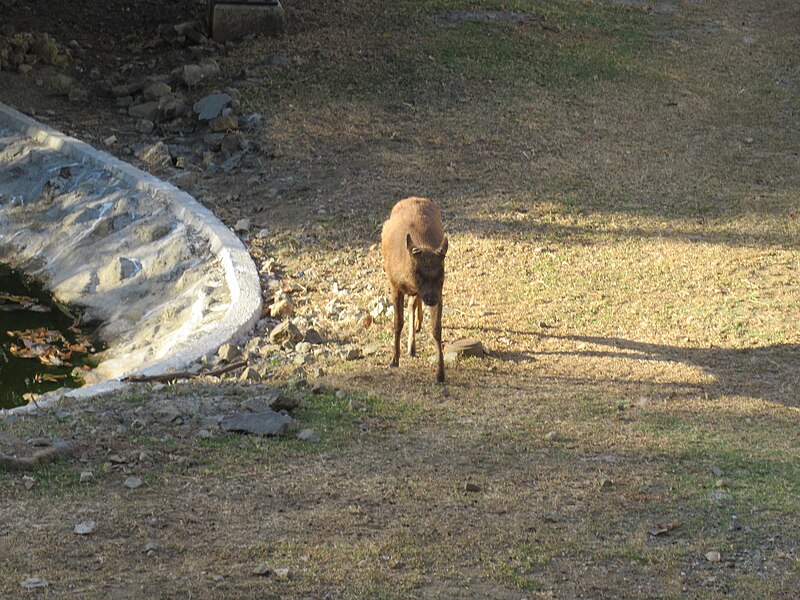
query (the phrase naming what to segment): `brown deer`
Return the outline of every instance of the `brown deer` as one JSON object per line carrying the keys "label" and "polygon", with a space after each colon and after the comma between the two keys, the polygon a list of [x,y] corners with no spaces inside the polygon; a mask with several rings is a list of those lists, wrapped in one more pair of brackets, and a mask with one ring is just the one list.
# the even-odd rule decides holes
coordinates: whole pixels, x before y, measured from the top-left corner
{"label": "brown deer", "polygon": [[431,307],[433,336],[435,340],[438,364],[437,381],[444,382],[444,366],[441,337],[442,293],[444,278],[444,261],[448,246],[448,238],[444,233],[439,209],[429,200],[417,197],[411,197],[400,201],[395,205],[388,220],[384,223],[381,238],[381,249],[384,260],[384,269],[391,285],[394,310],[394,349],[391,367],[399,366],[400,338],[404,322],[405,295],[414,298],[410,300],[408,348],[408,355],[415,356],[415,332],[421,330],[422,318],[422,303]]}

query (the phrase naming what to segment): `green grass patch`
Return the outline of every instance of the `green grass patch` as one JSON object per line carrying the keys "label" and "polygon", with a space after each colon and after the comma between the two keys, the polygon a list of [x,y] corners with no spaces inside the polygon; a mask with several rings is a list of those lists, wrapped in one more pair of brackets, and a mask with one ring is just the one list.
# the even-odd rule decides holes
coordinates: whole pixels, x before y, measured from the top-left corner
{"label": "green grass patch", "polygon": [[[533,19],[523,24],[460,22],[437,24],[435,16],[447,9],[470,10],[471,4],[464,2],[411,2],[389,6],[386,2],[362,5],[355,9],[362,12],[356,36],[341,36],[345,44],[320,50],[320,41],[302,38],[295,40],[301,63],[292,69],[267,71],[265,85],[246,90],[243,100],[254,109],[264,110],[288,103],[298,106],[315,107],[346,101],[376,101],[394,106],[404,103],[449,102],[465,95],[492,98],[514,91],[519,93],[532,83],[543,86],[568,87],[645,75],[637,66],[639,57],[648,48],[645,32],[648,26],[644,13],[618,6],[559,1],[542,4],[520,3],[490,3],[485,7],[529,13]],[[352,27],[351,23],[332,23],[331,29]]]}

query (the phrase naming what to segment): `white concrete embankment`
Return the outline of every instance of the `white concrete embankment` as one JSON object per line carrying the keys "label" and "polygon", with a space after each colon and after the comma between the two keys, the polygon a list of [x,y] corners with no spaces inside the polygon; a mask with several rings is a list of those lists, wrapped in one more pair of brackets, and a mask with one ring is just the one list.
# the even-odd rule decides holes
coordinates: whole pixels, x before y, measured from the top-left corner
{"label": "white concrete embankment", "polygon": [[109,348],[101,354],[101,365],[89,374],[87,385],[79,390],[48,395],[49,402],[63,394],[96,394],[121,385],[120,378],[130,375],[152,375],[179,369],[215,351],[221,344],[251,328],[261,314],[261,298],[258,273],[241,241],[208,210],[185,192],[85,143],[62,134],[0,103],[0,261],[38,277],[60,300],[83,307],[87,318],[102,322],[99,332]]}

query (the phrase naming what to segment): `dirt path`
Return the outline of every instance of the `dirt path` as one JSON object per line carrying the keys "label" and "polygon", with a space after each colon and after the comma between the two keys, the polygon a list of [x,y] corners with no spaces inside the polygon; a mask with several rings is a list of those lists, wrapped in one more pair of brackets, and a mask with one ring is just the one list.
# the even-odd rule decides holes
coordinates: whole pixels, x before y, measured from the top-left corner
{"label": "dirt path", "polygon": [[[18,596],[27,578],[46,579],[52,597],[719,598],[792,598],[799,584],[800,508],[798,237],[798,9],[789,0],[765,7],[759,2],[574,3],[563,0],[514,7],[530,18],[475,23],[442,16],[439,3],[286,2],[289,30],[284,37],[205,52],[119,31],[95,42],[101,66],[121,50],[125,72],[102,69],[83,100],[69,103],[20,85],[21,76],[0,71],[0,100],[14,103],[24,96],[55,126],[96,141],[117,135],[112,151],[128,156],[154,136],[164,138],[189,168],[152,168],[164,177],[179,177],[230,226],[250,218],[249,247],[264,276],[267,297],[284,288],[303,328],[317,328],[329,342],[303,366],[307,385],[295,386],[298,352],[269,348],[266,320],[250,358],[266,378],[262,383],[210,382],[151,388],[0,423],[0,451],[32,452],[34,437],[74,440],[80,446],[74,457],[30,473],[0,475],[0,595]],[[448,385],[434,385],[430,338],[422,336],[419,357],[389,371],[390,321],[385,312],[366,318],[387,293],[375,245],[380,224],[398,197],[427,195],[442,206],[450,242],[445,290],[444,338],[478,337],[491,356],[448,365]],[[182,122],[158,124],[153,134],[141,134],[110,98],[93,92],[104,80],[127,81],[142,71],[167,72],[208,52],[218,61],[220,76],[201,89],[178,89],[191,102],[216,88],[238,87],[237,116],[261,114],[262,129],[241,128],[243,155],[229,173],[219,166],[232,157]],[[291,414],[320,441],[249,436],[219,430],[220,417],[269,396],[264,386],[281,386],[301,403]],[[350,362],[340,357],[351,346],[367,356]],[[201,149],[194,155],[181,150],[181,135]],[[144,12],[155,22],[185,15]],[[94,521],[92,532],[78,536],[75,526]]]}

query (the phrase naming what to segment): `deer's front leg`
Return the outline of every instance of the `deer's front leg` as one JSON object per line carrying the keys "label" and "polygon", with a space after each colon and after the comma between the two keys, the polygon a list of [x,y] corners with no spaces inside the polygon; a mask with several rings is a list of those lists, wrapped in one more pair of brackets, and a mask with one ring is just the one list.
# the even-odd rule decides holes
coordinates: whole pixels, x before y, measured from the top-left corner
{"label": "deer's front leg", "polygon": [[437,374],[436,378],[437,382],[442,383],[445,381],[443,356],[441,336],[442,336],[442,325],[441,321],[442,317],[442,301],[441,297],[439,302],[436,306],[432,308],[432,330],[434,339],[436,344],[437,360]]}
{"label": "deer's front leg", "polygon": [[413,301],[409,300],[410,310],[410,314],[408,340],[408,356],[416,356],[415,335],[418,330],[419,332],[419,318],[421,302],[419,295],[413,297]]}
{"label": "deer's front leg", "polygon": [[403,326],[404,318],[404,296],[402,292],[398,290],[393,290],[394,320],[394,336],[393,357],[390,366],[395,367],[399,367],[400,343],[400,338]]}

